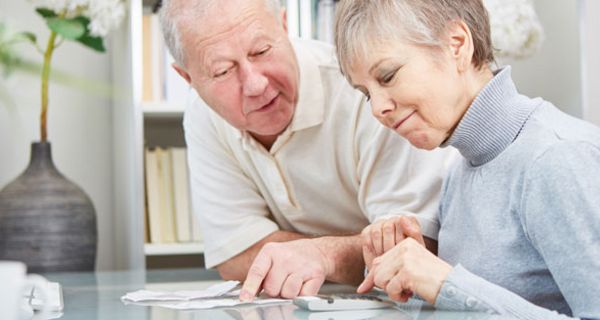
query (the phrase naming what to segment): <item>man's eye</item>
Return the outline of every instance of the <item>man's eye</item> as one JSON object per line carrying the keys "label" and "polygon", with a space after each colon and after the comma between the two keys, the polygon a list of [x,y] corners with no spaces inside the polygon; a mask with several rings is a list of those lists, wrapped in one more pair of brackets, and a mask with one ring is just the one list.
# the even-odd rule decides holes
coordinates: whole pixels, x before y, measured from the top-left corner
{"label": "man's eye", "polygon": [[268,46],[259,51],[254,54],[254,56],[258,56],[266,54],[271,48],[272,47]]}
{"label": "man's eye", "polygon": [[221,70],[215,73],[213,77],[216,78],[218,78],[224,76],[228,73],[230,69],[223,69],[225,70]]}

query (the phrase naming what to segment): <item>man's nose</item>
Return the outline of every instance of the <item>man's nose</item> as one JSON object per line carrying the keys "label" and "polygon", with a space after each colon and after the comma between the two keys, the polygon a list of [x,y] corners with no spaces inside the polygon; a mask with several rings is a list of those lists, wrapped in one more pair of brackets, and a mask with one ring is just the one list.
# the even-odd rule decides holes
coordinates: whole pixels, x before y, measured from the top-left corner
{"label": "man's nose", "polygon": [[246,96],[258,96],[263,94],[268,84],[268,79],[263,73],[261,69],[255,65],[251,63],[246,63],[242,68],[242,78],[243,94]]}

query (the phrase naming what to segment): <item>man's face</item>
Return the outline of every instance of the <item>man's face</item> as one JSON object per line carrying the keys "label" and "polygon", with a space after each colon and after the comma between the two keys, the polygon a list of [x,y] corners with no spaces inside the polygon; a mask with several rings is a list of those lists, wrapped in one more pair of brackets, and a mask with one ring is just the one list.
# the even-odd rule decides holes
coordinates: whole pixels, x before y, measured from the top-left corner
{"label": "man's face", "polygon": [[180,30],[186,67],[182,74],[210,107],[233,126],[241,130],[247,131],[255,137],[277,137],[291,122],[298,97],[298,85],[299,73],[296,59],[283,22],[279,22],[272,12],[265,8],[263,0],[229,0],[219,2],[202,21],[187,18],[180,25]]}

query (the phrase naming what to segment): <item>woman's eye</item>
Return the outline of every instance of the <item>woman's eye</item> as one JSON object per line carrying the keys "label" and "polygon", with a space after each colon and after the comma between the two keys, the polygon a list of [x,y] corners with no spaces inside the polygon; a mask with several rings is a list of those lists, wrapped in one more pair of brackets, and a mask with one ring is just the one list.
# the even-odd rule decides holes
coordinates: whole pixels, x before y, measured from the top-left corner
{"label": "woman's eye", "polygon": [[389,73],[384,76],[380,81],[381,84],[387,84],[391,82],[394,78],[394,75],[395,77],[397,71],[396,70],[394,71]]}

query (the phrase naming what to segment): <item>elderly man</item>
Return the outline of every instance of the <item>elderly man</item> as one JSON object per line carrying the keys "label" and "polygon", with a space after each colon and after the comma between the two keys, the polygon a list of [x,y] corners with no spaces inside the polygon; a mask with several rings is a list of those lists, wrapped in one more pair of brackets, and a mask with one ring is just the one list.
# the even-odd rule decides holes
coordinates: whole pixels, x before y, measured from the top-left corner
{"label": "elderly man", "polygon": [[[325,280],[357,284],[363,277],[363,262],[360,231],[372,222],[393,214],[415,216],[425,236],[435,239],[438,227],[435,221],[440,186],[448,153],[427,154],[417,150],[372,119],[368,105],[362,94],[349,86],[340,72],[332,46],[313,41],[290,41],[287,35],[285,13],[279,6],[279,0],[164,0],[160,14],[166,41],[176,61],[174,67],[201,97],[186,110],[184,121],[194,212],[199,218],[206,239],[205,254],[207,267],[216,267],[224,279],[245,280],[240,299],[249,300],[262,288],[269,295],[290,298],[300,295],[316,294]],[[394,233],[393,223],[374,232]],[[380,248],[394,244],[375,243]]]}

